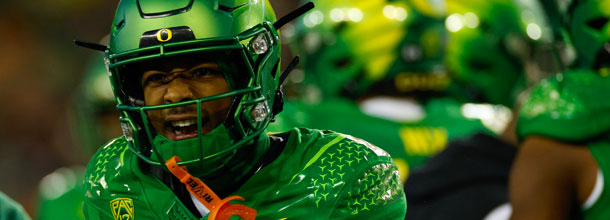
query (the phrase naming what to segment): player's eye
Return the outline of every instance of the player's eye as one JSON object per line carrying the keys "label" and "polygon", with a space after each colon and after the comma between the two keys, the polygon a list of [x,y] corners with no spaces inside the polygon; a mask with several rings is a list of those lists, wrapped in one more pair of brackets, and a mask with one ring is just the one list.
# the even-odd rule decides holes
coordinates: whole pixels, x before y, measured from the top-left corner
{"label": "player's eye", "polygon": [[199,79],[211,77],[220,75],[220,71],[214,69],[202,67],[203,68],[198,68],[194,70],[190,71],[192,79]]}
{"label": "player's eye", "polygon": [[143,79],[143,86],[154,86],[163,84],[167,82],[169,78],[169,75],[164,73],[152,73],[150,74],[145,74],[145,75]]}

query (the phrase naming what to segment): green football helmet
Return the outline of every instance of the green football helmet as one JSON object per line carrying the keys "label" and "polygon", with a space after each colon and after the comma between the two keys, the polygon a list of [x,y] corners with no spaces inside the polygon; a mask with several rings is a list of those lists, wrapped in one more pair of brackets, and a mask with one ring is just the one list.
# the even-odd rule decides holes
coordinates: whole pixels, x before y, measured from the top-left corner
{"label": "green football helmet", "polygon": [[511,0],[492,1],[480,0],[448,0],[449,15],[444,22],[449,32],[449,41],[446,55],[448,68],[451,72],[451,76],[460,89],[462,97],[471,102],[481,102],[499,104],[512,107],[518,95],[527,85],[529,81],[526,75],[526,64],[531,58],[532,49],[537,42],[543,41],[544,24],[538,20],[533,11],[523,10]]}
{"label": "green football helmet", "polygon": [[[318,2],[316,10],[304,17],[297,24],[295,33],[289,40],[293,49],[304,55],[304,82],[293,86],[303,90],[298,94],[320,94],[313,101],[338,97],[355,99],[373,96],[413,96],[420,98],[431,95],[442,94],[451,83],[444,67],[444,51],[446,44],[446,31],[443,25],[443,17],[446,12],[444,1],[422,0],[383,0],[363,1],[332,0]],[[306,101],[310,101],[311,97],[305,96]]]}
{"label": "green football helmet", "polygon": [[[399,50],[398,46],[406,33],[404,26],[409,18],[409,8],[404,1],[372,0],[315,0],[316,9],[303,16],[295,25],[293,34],[289,34],[288,39],[293,50],[303,55],[303,81],[294,84],[292,88],[298,88],[298,95],[306,95],[305,99],[314,103],[324,99],[343,97],[356,98],[362,95],[372,83],[383,78],[391,66],[398,59]],[[311,94],[318,94],[313,97],[306,97]]]}
{"label": "green football helmet", "polygon": [[447,73],[444,63],[447,40],[447,31],[444,26],[444,18],[446,15],[446,7],[443,1],[412,0],[407,2],[410,7],[409,17],[403,27],[406,33],[400,43],[394,47],[398,48],[397,54],[394,54],[397,58],[385,74],[382,79],[375,82],[367,91],[368,95],[374,96],[378,95],[391,96],[410,96],[418,99],[423,100],[429,97],[444,96],[451,85],[451,81]]}
{"label": "green football helmet", "polygon": [[[179,165],[186,166],[194,176],[203,176],[221,168],[234,156],[239,148],[262,141],[269,141],[264,132],[273,115],[279,112],[280,60],[280,41],[278,29],[288,21],[282,18],[278,22],[268,1],[236,0],[238,1],[216,0],[211,1],[197,0],[164,1],[160,0],[124,0],[119,3],[112,26],[110,43],[105,53],[106,64],[111,74],[110,79],[121,116],[120,120],[124,135],[132,151],[140,158],[147,163],[160,166],[171,157],[175,155],[181,158]],[[211,96],[158,105],[145,106],[140,68],[157,64],[174,64],[169,62],[189,62],[194,59],[216,62],[231,91]],[[196,137],[174,141],[162,135],[152,127],[148,112],[167,110],[178,108],[195,108],[196,112],[195,124],[189,123],[188,127],[196,132]],[[202,111],[210,102],[225,98],[231,99],[231,105],[224,121],[210,131],[202,132],[207,119]],[[96,45],[89,48],[105,49]]]}
{"label": "green football helmet", "polygon": [[578,57],[577,62],[578,67],[598,69],[610,67],[610,23],[608,22],[610,18],[610,0],[574,0],[570,9],[568,33],[570,33],[572,42],[577,52]]}

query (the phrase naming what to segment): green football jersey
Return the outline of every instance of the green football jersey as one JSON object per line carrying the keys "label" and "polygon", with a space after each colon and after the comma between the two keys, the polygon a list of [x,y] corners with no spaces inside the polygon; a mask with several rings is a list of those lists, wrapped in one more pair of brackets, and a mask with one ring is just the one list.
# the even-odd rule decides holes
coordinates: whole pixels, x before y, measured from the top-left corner
{"label": "green football jersey", "polygon": [[610,102],[607,97],[610,92],[610,77],[600,75],[590,70],[571,70],[543,81],[534,88],[520,110],[517,125],[517,133],[521,139],[533,135],[537,135],[570,142],[586,142],[610,131]]}
{"label": "green football jersey", "polygon": [[[281,136],[289,135],[284,148],[277,158],[254,174],[238,189],[230,194],[245,197],[245,201],[232,202],[232,204],[242,204],[257,210],[257,219],[404,219],[406,211],[406,202],[396,165],[392,161],[389,154],[377,147],[362,140],[346,135],[325,131],[295,128]],[[169,187],[160,180],[141,170],[138,158],[129,149],[126,141],[121,136],[99,150],[89,164],[86,175],[84,212],[87,219],[117,219],[127,217],[131,219],[197,219]]]}
{"label": "green football jersey", "polygon": [[590,70],[570,70],[563,74],[559,74],[540,83],[535,87],[521,109],[518,120],[517,127],[518,136],[522,139],[534,135],[546,137],[568,142],[582,143],[588,147],[595,159],[603,176],[603,187],[599,198],[588,208],[582,210],[583,218],[589,220],[606,219],[610,218],[610,211],[606,208],[610,206],[610,191],[607,186],[610,181],[610,137],[608,133],[610,129],[610,103],[607,97],[610,92],[610,77],[600,75]]}

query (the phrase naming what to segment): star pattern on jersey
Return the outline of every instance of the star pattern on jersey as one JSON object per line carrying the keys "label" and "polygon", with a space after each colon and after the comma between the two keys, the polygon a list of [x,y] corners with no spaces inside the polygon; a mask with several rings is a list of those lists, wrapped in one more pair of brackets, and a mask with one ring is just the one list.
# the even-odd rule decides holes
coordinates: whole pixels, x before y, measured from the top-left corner
{"label": "star pattern on jersey", "polygon": [[90,182],[90,186],[92,187],[96,186],[101,179],[109,168],[108,167],[109,162],[118,155],[122,154],[124,152],[128,149],[128,145],[124,139],[119,139],[114,142],[103,147],[102,151],[97,154],[97,156],[92,159],[92,163],[94,164],[94,168],[89,172],[88,181]]}
{"label": "star pattern on jersey", "polygon": [[326,204],[326,202],[333,201],[340,195],[337,192],[345,191],[339,187],[349,187],[347,194],[347,208],[351,211],[350,215],[356,215],[360,213],[369,211],[375,208],[386,205],[389,202],[400,198],[403,193],[403,189],[397,167],[392,162],[374,165],[367,170],[353,183],[354,179],[345,179],[354,176],[345,173],[354,172],[350,167],[357,167],[362,163],[368,163],[367,158],[374,156],[389,156],[379,148],[368,143],[364,144],[360,142],[351,141],[352,139],[348,137],[347,141],[342,141],[336,144],[321,155],[319,160],[314,165],[319,173],[312,180],[312,186],[315,203],[318,208]]}
{"label": "star pattern on jersey", "polygon": [[[354,179],[345,179],[354,176],[346,173],[354,172],[351,167],[358,167],[359,164],[368,162],[366,157],[375,156],[378,154],[365,145],[346,139],[346,141],[342,141],[334,145],[321,155],[319,160],[314,164],[315,170],[320,172],[312,179],[312,186],[314,199],[315,203],[318,208],[322,206],[327,202],[332,201],[339,196],[336,192],[341,192],[340,188],[345,186],[349,182]],[[375,173],[378,172],[389,172],[390,167],[394,168],[396,178],[389,178],[386,182],[392,186],[394,191],[390,192],[390,197],[400,195],[401,191],[395,190],[393,188],[402,188],[398,179],[398,172],[392,164],[374,166],[373,169],[367,172],[364,179],[359,179],[358,190],[363,190],[376,184],[368,179],[374,176],[383,176]],[[378,197],[382,199],[382,195],[378,195],[371,192],[369,196],[363,195],[352,203],[350,201],[350,209],[355,213],[362,211],[370,210],[370,204],[361,202],[372,200]],[[374,186],[379,188],[384,186]],[[380,191],[383,189],[374,189]],[[348,192],[350,196],[352,192]]]}
{"label": "star pattern on jersey", "polygon": [[357,183],[348,194],[347,205],[350,210],[352,215],[356,215],[362,212],[370,210],[379,206],[384,206],[389,202],[400,198],[403,193],[403,188],[400,181],[399,173],[396,166],[390,163],[382,163],[384,164],[379,164],[372,167],[368,170],[356,181]]}
{"label": "star pattern on jersey", "polygon": [[335,192],[338,192],[337,188],[344,186],[347,180],[344,179],[348,167],[355,161],[355,157],[354,153],[348,153],[354,149],[366,148],[362,146],[352,142],[341,141],[326,151],[314,165],[319,172],[312,180],[313,195],[314,197],[316,206],[319,207],[324,203],[338,196]]}

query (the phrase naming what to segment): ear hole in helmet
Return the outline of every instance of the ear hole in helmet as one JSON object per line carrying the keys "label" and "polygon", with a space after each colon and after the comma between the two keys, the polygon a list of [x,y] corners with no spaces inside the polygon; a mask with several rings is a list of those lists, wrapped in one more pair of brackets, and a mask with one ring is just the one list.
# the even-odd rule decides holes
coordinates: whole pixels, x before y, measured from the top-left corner
{"label": "ear hole in helmet", "polygon": [[600,30],[608,23],[609,19],[605,17],[598,17],[593,19],[592,19],[587,22],[587,26],[588,26],[594,29],[599,30]]}

